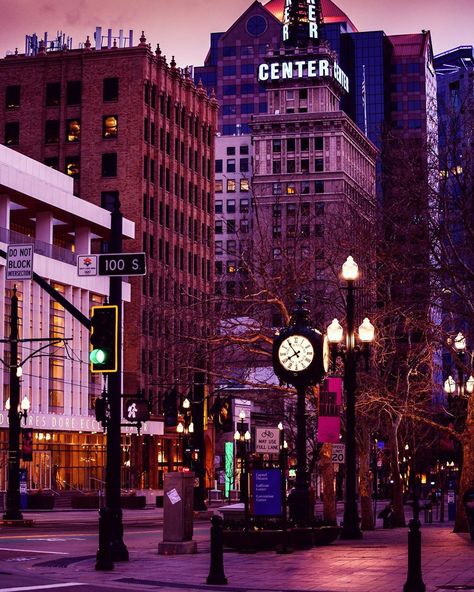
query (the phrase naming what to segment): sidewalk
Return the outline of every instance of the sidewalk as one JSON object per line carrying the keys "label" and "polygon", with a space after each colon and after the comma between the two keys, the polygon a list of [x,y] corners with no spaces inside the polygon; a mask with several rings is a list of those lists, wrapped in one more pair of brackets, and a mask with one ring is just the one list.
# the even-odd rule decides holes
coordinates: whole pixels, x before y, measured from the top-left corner
{"label": "sidewalk", "polygon": [[[124,586],[128,590],[136,589],[149,590],[160,588],[160,592],[210,590],[224,590],[235,592],[402,592],[407,573],[407,528],[366,532],[362,541],[337,541],[330,546],[313,548],[288,555],[279,555],[274,552],[247,554],[226,550],[224,554],[224,569],[228,582],[228,586],[209,586],[205,584],[210,562],[209,545],[209,532],[206,522],[198,522],[195,526],[195,539],[198,543],[198,553],[194,555],[161,556],[157,554],[157,540],[150,539],[150,548],[138,547],[126,540],[127,528],[125,528],[125,538],[131,556],[128,563],[116,563],[113,572],[98,572],[94,570],[96,545],[92,545],[89,557],[68,557],[58,560],[38,561],[27,571],[51,576],[56,575],[63,581],[85,582],[92,584],[112,584]],[[474,545],[467,534],[453,534],[452,523],[422,525],[422,572],[427,592],[474,589]],[[132,523],[143,510],[125,510],[124,525]],[[77,512],[86,520],[97,520],[95,512]],[[147,517],[159,519],[160,508],[146,511]],[[57,513],[50,513],[38,520],[50,519]]]}

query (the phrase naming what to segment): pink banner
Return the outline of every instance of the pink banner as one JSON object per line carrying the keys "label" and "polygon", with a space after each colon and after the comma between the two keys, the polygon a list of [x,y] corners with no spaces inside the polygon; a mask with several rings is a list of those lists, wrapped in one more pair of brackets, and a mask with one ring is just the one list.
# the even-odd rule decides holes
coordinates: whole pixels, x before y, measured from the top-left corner
{"label": "pink banner", "polygon": [[318,435],[318,442],[335,443],[340,443],[340,410],[342,402],[342,378],[327,378],[320,387],[319,404]]}

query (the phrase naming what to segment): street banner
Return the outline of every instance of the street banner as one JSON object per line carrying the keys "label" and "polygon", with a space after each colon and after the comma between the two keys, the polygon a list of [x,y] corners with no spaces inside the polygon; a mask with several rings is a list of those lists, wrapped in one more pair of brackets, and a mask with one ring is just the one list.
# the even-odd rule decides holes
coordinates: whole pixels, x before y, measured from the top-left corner
{"label": "street banner", "polygon": [[22,461],[27,462],[32,461],[33,443],[33,429],[29,428],[22,428]]}
{"label": "street banner", "polygon": [[318,434],[317,436],[318,442],[329,443],[340,443],[340,412],[342,401],[342,378],[327,378],[322,384],[320,389],[319,400],[318,429]]}

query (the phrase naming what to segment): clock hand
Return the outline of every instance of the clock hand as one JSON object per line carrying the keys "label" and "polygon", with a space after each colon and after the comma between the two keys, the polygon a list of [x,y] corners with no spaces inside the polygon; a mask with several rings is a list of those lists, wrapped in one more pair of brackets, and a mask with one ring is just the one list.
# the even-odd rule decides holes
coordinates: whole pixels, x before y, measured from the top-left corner
{"label": "clock hand", "polygon": [[299,357],[300,351],[293,350],[294,352],[295,353],[290,356],[288,356],[288,359],[290,359],[296,355],[298,357]]}

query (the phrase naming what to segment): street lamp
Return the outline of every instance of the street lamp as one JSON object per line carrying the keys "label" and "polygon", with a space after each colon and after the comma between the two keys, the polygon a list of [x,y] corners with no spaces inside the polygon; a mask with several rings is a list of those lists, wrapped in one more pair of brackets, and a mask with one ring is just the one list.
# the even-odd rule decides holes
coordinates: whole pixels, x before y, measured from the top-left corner
{"label": "street lamp", "polygon": [[462,332],[459,332],[454,339],[454,342],[448,339],[448,344],[453,343],[456,352],[457,362],[456,366],[458,381],[456,382],[451,374],[447,378],[444,383],[444,390],[449,395],[456,395],[463,397],[466,393],[470,395],[474,392],[474,378],[472,372],[465,381],[464,376],[465,362],[467,345],[466,340]]}
{"label": "street lamp", "polygon": [[248,450],[251,438],[250,432],[248,429],[248,425],[245,421],[245,412],[241,409],[239,416],[240,421],[237,424],[237,429],[234,434],[234,440],[237,446],[237,454],[241,460],[242,465],[241,480],[241,498],[244,503],[245,532],[249,531],[250,516],[249,507],[249,495],[248,472]]}
{"label": "street lamp", "polygon": [[[346,461],[345,465],[346,475],[346,491],[343,524],[340,538],[347,539],[358,539],[363,537],[359,525],[359,521],[356,496],[356,450],[355,427],[355,406],[357,385],[356,372],[357,360],[362,352],[365,359],[367,371],[369,356],[369,343],[374,339],[374,328],[368,317],[364,319],[358,330],[358,336],[355,332],[355,291],[354,282],[358,277],[358,265],[350,255],[342,266],[342,277],[347,283],[346,318],[346,327],[345,344],[342,345],[344,334],[343,328],[335,318],[327,328],[327,335],[331,348],[333,368],[335,368],[336,358],[340,357],[344,363],[344,384],[346,395]],[[362,349],[356,343],[357,336],[362,345]]]}
{"label": "street lamp", "polygon": [[[18,406],[17,409],[19,421],[21,422],[21,419],[23,419],[26,426],[27,415],[28,417],[28,412],[30,408],[30,402],[27,396],[25,394],[21,402]],[[10,398],[7,398],[5,405],[5,409],[10,412]]]}

